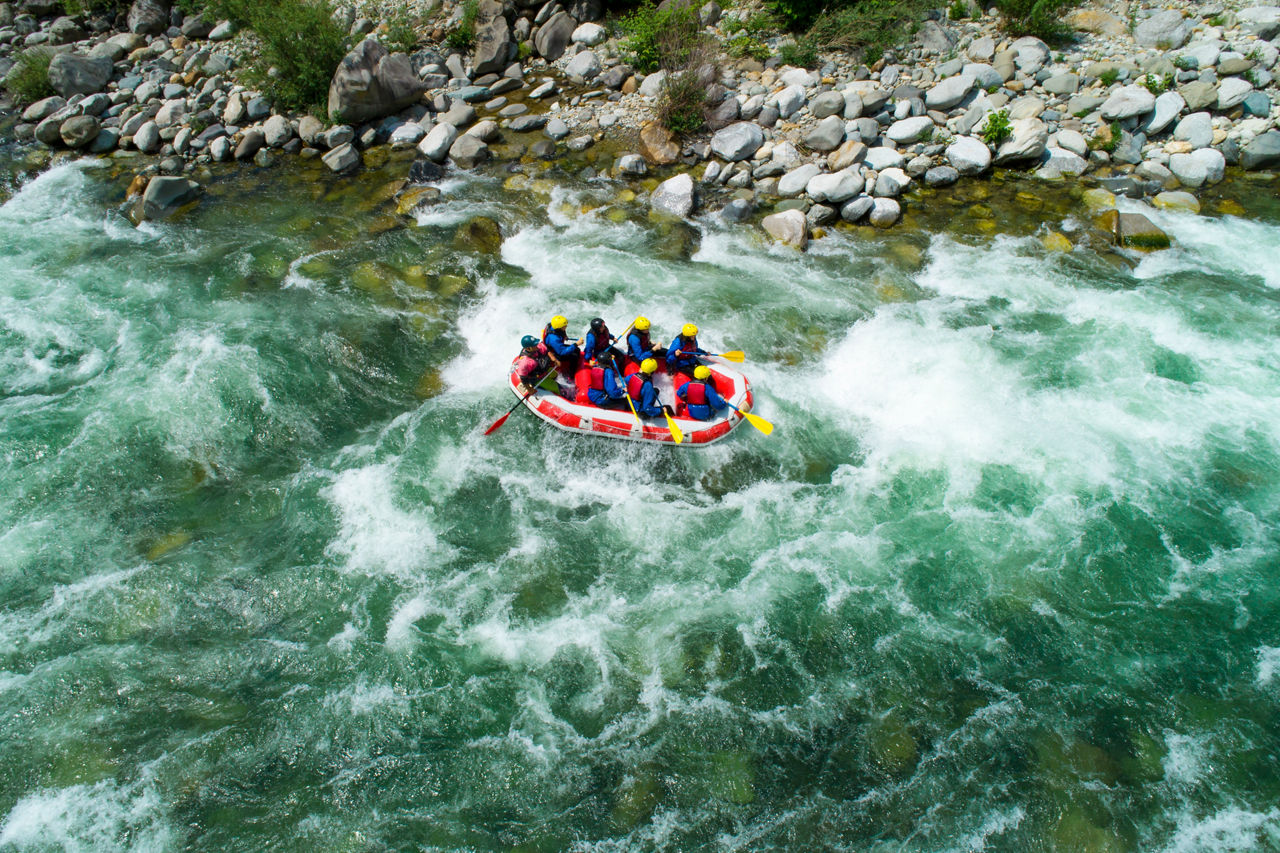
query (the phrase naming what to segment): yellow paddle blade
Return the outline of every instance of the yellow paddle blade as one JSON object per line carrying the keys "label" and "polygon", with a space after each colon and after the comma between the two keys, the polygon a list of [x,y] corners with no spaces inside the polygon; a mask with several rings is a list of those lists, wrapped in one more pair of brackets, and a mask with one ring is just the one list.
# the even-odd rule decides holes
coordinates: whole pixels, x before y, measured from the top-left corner
{"label": "yellow paddle blade", "polygon": [[769,435],[773,432],[774,426],[771,422],[763,418],[748,412],[740,412],[747,421],[765,435]]}
{"label": "yellow paddle blade", "polygon": [[675,443],[679,444],[683,442],[683,434],[674,421],[671,416],[664,411],[664,415],[666,419],[669,429]]}
{"label": "yellow paddle blade", "polygon": [[745,355],[743,351],[730,351],[721,354],[718,356],[732,362],[741,363],[745,360]]}

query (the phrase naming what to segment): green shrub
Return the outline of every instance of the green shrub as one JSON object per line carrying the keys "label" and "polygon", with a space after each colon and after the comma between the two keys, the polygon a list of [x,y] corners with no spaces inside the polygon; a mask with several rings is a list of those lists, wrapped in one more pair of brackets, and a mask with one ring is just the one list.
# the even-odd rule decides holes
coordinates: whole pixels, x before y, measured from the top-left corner
{"label": "green shrub", "polygon": [[1109,154],[1114,152],[1121,140],[1123,131],[1118,122],[1113,122],[1104,130],[1100,128],[1088,142],[1089,149],[1105,151]]}
{"label": "green shrub", "polygon": [[806,68],[816,65],[818,60],[817,49],[809,40],[803,38],[793,43],[789,43],[782,46],[779,51],[779,55],[783,64]]}
{"label": "green shrub", "polygon": [[1214,27],[1221,27],[1226,25],[1226,18],[1221,14],[1217,14],[1207,19],[1207,25]]}
{"label": "green shrub", "polygon": [[1176,69],[1183,70],[1196,70],[1198,67],[1198,62],[1192,57],[1183,55],[1177,57],[1172,61]]}
{"label": "green shrub", "polygon": [[996,4],[1004,19],[1004,27],[1015,35],[1031,35],[1046,41],[1061,41],[1070,35],[1070,30],[1063,21],[1064,13],[1071,8],[1079,4],[1080,0],[996,0]]}
{"label": "green shrub", "polygon": [[[824,0],[765,0],[765,5],[773,15],[787,28],[793,30],[800,30],[810,25],[815,21],[828,5]],[[836,0],[833,6],[838,4],[840,0]]]}
{"label": "green shrub", "polygon": [[643,73],[650,73],[661,68],[669,71],[684,67],[694,53],[700,50],[707,41],[695,7],[673,4],[665,9],[658,9],[650,0],[619,21],[619,29],[627,35],[622,44],[634,67]]}
{"label": "green shrub", "polygon": [[1009,113],[1007,109],[1001,109],[989,113],[981,135],[984,142],[996,148],[1012,135],[1011,124],[1009,118]]}
{"label": "green shrub", "polygon": [[955,0],[948,9],[948,17],[952,20],[958,20],[971,17],[972,13],[972,9],[965,0]]}
{"label": "green shrub", "polygon": [[60,0],[59,4],[66,15],[73,16],[95,13],[102,13],[111,11],[120,12],[127,12],[131,4],[130,0]]}
{"label": "green shrub", "polygon": [[31,103],[52,96],[55,92],[49,80],[48,71],[53,55],[50,51],[38,48],[30,48],[16,55],[14,67],[5,78],[5,85],[18,100],[24,103]]}
{"label": "green shrub", "polygon": [[332,18],[333,11],[328,0],[209,0],[205,8],[215,16],[229,19],[239,26],[253,31],[259,45],[251,54],[247,70],[249,78],[270,98],[286,108],[304,110],[323,108],[327,101],[328,88],[336,68],[350,47],[347,33]]}
{"label": "green shrub", "polygon": [[478,15],[478,0],[468,0],[464,4],[461,18],[457,26],[446,35],[445,42],[446,47],[457,50],[468,51],[475,45],[475,22]]}
{"label": "green shrub", "polygon": [[1151,73],[1144,75],[1137,81],[1152,94],[1157,96],[1169,90],[1173,84],[1173,77],[1171,74],[1162,76]]}
{"label": "green shrub", "polygon": [[777,31],[779,27],[778,22],[767,12],[760,11],[752,14],[741,23],[741,28],[749,35],[758,38]]}
{"label": "green shrub", "polygon": [[905,40],[933,5],[926,0],[860,0],[856,2],[829,6],[814,20],[806,36],[815,48],[860,52],[867,63],[875,62],[888,50]]}
{"label": "green shrub", "polygon": [[1109,87],[1117,81],[1119,76],[1119,69],[1110,68],[1105,70],[1099,75],[1099,79],[1104,87]]}
{"label": "green shrub", "polygon": [[686,70],[668,75],[662,86],[657,106],[658,119],[663,125],[677,135],[688,135],[701,130],[705,123],[707,88],[696,71]]}
{"label": "green shrub", "polygon": [[762,62],[770,56],[770,50],[762,41],[745,33],[741,33],[729,39],[725,45],[725,50],[731,57],[738,58],[750,57]]}
{"label": "green shrub", "polygon": [[397,10],[388,21],[387,31],[382,40],[388,51],[411,54],[417,49],[419,39],[412,21],[407,14],[401,10]]}

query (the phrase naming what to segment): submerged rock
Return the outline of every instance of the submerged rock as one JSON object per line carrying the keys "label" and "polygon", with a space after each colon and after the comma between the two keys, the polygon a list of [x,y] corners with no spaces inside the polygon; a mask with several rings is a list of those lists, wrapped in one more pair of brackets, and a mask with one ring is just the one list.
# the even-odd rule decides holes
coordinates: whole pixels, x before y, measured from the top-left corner
{"label": "submerged rock", "polygon": [[808,231],[808,225],[805,215],[801,211],[793,209],[773,214],[764,218],[761,223],[761,227],[772,237],[777,241],[801,250],[806,248],[809,236]]}
{"label": "submerged rock", "polygon": [[493,255],[500,253],[502,236],[499,224],[490,217],[478,216],[458,227],[454,234],[453,243],[455,247],[461,250]]}
{"label": "submerged rock", "polygon": [[688,216],[692,211],[696,202],[694,181],[688,173],[682,173],[665,181],[654,190],[650,198],[650,205],[655,210],[683,218]]}
{"label": "submerged rock", "polygon": [[198,183],[181,177],[157,176],[150,179],[142,196],[140,204],[140,211],[142,219],[153,220],[166,218],[197,197],[200,187]]}
{"label": "submerged rock", "polygon": [[1154,251],[1168,248],[1171,243],[1169,236],[1146,216],[1139,213],[1123,213],[1111,208],[1098,217],[1097,224],[1104,230],[1110,233],[1116,245],[1141,251]]}

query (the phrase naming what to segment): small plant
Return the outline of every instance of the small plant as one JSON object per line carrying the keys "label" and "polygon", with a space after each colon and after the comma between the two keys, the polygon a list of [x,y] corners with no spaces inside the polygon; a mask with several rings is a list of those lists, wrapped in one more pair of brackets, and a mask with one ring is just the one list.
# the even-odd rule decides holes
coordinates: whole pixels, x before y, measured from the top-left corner
{"label": "small plant", "polygon": [[997,147],[1012,135],[1012,131],[1008,109],[1001,109],[988,113],[981,135],[984,142],[993,147]]}
{"label": "small plant", "polygon": [[1174,66],[1179,70],[1186,71],[1198,69],[1198,61],[1192,57],[1186,55],[1182,55],[1175,58],[1173,61]]}
{"label": "small plant", "polygon": [[1063,21],[1063,17],[1067,9],[1078,4],[1078,0],[995,0],[1003,18],[1003,26],[1014,34],[1035,36],[1046,41],[1061,41],[1070,35],[1070,31]]}
{"label": "small plant", "polygon": [[456,50],[467,51],[474,47],[476,37],[474,28],[476,19],[478,15],[478,0],[469,0],[462,6],[462,16],[457,26],[446,35],[445,42],[446,47]]}
{"label": "small plant", "polygon": [[731,57],[738,58],[750,57],[762,62],[770,56],[770,50],[763,42],[745,33],[741,33],[729,39],[726,45],[726,51]]}
{"label": "small plant", "polygon": [[1118,122],[1113,122],[1109,125],[1101,127],[1088,142],[1089,150],[1100,150],[1109,154],[1114,152],[1120,143],[1123,132]]}
{"label": "small plant", "polygon": [[821,0],[765,0],[765,5],[774,16],[787,28],[794,31],[800,30],[808,26],[819,17],[827,4]]}
{"label": "small plant", "polygon": [[1243,73],[1242,77],[1256,89],[1261,89],[1266,87],[1265,79],[1258,69],[1254,68],[1250,68]]}
{"label": "small plant", "polygon": [[795,42],[783,45],[779,50],[779,55],[783,64],[806,68],[816,65],[818,60],[816,47],[806,39],[802,39]]}
{"label": "small plant", "polygon": [[660,122],[673,133],[682,136],[691,134],[701,130],[705,123],[707,89],[694,69],[668,75],[664,82],[657,105],[657,112]]}
{"label": "small plant", "polygon": [[957,20],[969,18],[972,14],[971,6],[964,0],[955,0],[948,9],[948,17],[952,20]]}
{"label": "small plant", "polygon": [[643,73],[650,73],[660,68],[670,70],[683,66],[694,49],[706,40],[695,8],[690,5],[672,4],[665,9],[656,8],[650,0],[622,19],[618,25],[627,36],[621,45],[628,54],[634,67]]}
{"label": "small plant", "polygon": [[383,38],[383,42],[390,52],[412,54],[418,46],[418,37],[411,20],[403,11],[396,11],[388,22],[387,30]]}
{"label": "small plant", "polygon": [[1153,95],[1158,96],[1171,88],[1173,81],[1172,75],[1160,76],[1153,73],[1148,73],[1139,78],[1137,82],[1145,88]]}
{"label": "small plant", "polygon": [[17,55],[14,67],[5,78],[5,85],[21,102],[30,103],[52,96],[55,92],[49,80],[48,71],[53,54],[49,51],[38,48],[32,48],[23,51]]}
{"label": "small plant", "polygon": [[522,62],[528,59],[532,54],[532,47],[529,41],[520,42],[517,47],[517,58]]}
{"label": "small plant", "polygon": [[761,11],[752,14],[741,23],[741,29],[749,35],[759,38],[777,31],[779,27],[778,23],[769,13]]}
{"label": "small plant", "polygon": [[1108,68],[1100,73],[1098,78],[1104,87],[1110,87],[1118,80],[1120,71],[1114,68]]}
{"label": "small plant", "polygon": [[1207,19],[1208,26],[1219,27],[1225,26],[1226,20],[1222,14],[1216,14]]}

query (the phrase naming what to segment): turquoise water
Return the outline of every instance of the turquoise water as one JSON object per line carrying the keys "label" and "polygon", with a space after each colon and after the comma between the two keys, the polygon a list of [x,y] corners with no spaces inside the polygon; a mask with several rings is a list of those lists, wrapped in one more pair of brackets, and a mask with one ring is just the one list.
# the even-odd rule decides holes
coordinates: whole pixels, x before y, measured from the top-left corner
{"label": "turquoise water", "polygon": [[[500,177],[458,179],[409,227],[392,227],[377,177],[356,188],[316,173],[222,178],[188,218],[135,228],[117,211],[127,180],[88,164],[62,164],[16,189],[0,210],[0,762],[0,850],[1272,850],[1280,845],[1280,289],[1280,218],[1160,216],[1180,247],[1129,266],[1088,250],[1048,255],[1034,236],[973,238],[947,233],[834,234],[801,256],[706,222],[693,239],[617,212],[608,183],[504,190]],[[743,348],[771,438],[744,427],[716,446],[691,453],[563,434],[519,411],[492,437],[481,433],[513,401],[502,380],[517,338],[558,312],[580,325],[599,312],[619,328],[641,311],[667,332],[693,320],[713,347]],[[499,255],[473,251],[454,232],[476,213],[498,219],[506,236]]]}

